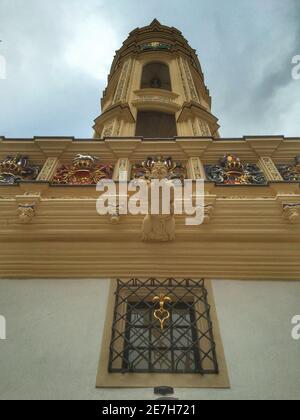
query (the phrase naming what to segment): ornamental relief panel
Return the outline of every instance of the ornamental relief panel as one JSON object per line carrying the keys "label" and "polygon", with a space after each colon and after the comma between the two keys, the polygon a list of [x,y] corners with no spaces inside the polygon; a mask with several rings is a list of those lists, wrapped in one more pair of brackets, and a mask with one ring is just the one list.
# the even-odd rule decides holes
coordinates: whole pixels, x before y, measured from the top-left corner
{"label": "ornamental relief panel", "polygon": [[260,168],[255,164],[247,163],[243,164],[238,157],[234,155],[225,155],[220,161],[218,165],[212,166],[206,166],[206,172],[208,180],[216,182],[217,184],[230,185],[267,185],[267,180],[264,174]]}
{"label": "ornamental relief panel", "polygon": [[68,165],[64,165],[60,166],[56,172],[52,181],[53,184],[76,185],[95,185],[102,179],[112,179],[114,167],[110,164],[101,164],[98,158],[93,156],[78,154],[73,160],[72,164]]}
{"label": "ornamental relief panel", "polygon": [[180,57],[179,60],[179,65],[180,73],[186,100],[190,101],[191,100],[197,102],[199,102],[199,97],[195,87],[194,81],[187,60]]}
{"label": "ornamental relief panel", "polygon": [[183,181],[187,176],[187,172],[186,168],[182,163],[174,162],[171,157],[167,158],[158,157],[156,158],[148,157],[145,161],[141,163],[137,163],[132,166],[132,171],[131,175],[132,179],[143,179],[147,180],[156,179],[166,179],[170,180],[179,179]]}
{"label": "ornamental relief panel", "polygon": [[190,92],[191,98],[193,101],[199,102],[199,98],[197,93],[193,79],[189,66],[188,62],[185,60],[183,60],[184,67],[187,79]]}
{"label": "ornamental relief panel", "polygon": [[122,101],[126,101],[127,96],[129,87],[131,72],[132,74],[133,61],[134,60],[130,59],[124,63],[120,78],[116,92],[114,99],[114,103],[116,103]]}
{"label": "ornamental relief panel", "polygon": [[170,44],[159,42],[155,42],[155,41],[153,42],[142,44],[139,46],[141,52],[148,51],[160,51],[158,50],[168,51],[172,50],[172,45]]}
{"label": "ornamental relief panel", "polygon": [[289,182],[300,182],[300,156],[296,156],[298,157],[295,157],[295,163],[293,164],[278,165],[277,168],[281,175],[284,181]]}
{"label": "ornamental relief panel", "polygon": [[193,134],[194,136],[209,137],[211,136],[211,132],[209,126],[207,122],[202,120],[198,118],[195,118],[195,119],[191,121],[193,130]]}
{"label": "ornamental relief panel", "polygon": [[121,127],[121,120],[120,120],[117,118],[116,118],[105,125],[103,129],[101,137],[104,138],[111,137],[115,136],[116,137],[120,135]]}
{"label": "ornamental relief panel", "polygon": [[42,167],[35,165],[31,164],[29,158],[24,155],[22,156],[9,156],[0,163],[0,184],[13,184],[17,183],[21,181],[32,181],[36,180]]}
{"label": "ornamental relief panel", "polygon": [[189,95],[187,82],[185,78],[184,71],[184,70],[181,59],[178,59],[178,62],[180,74],[183,87],[185,98],[188,102],[189,98]]}

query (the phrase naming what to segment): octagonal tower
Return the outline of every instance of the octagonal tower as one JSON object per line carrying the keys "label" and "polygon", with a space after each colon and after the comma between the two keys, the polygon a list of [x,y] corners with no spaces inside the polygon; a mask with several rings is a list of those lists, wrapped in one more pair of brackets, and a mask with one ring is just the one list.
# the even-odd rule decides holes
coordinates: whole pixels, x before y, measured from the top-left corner
{"label": "octagonal tower", "polygon": [[133,31],[115,56],[108,79],[108,84],[102,99],[102,114],[95,120],[94,131],[94,137],[101,139],[109,137],[138,137],[156,139],[161,139],[185,136],[208,137],[219,137],[218,131],[219,127],[217,118],[211,113],[211,97],[205,84],[201,66],[195,51],[189,45],[187,41],[177,29],[162,25],[155,19],[150,25]]}

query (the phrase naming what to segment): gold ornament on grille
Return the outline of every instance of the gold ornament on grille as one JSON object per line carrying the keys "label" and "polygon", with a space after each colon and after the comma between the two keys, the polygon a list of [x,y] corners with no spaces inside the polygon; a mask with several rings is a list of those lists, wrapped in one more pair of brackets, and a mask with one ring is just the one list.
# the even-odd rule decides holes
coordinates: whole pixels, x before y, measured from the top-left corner
{"label": "gold ornament on grille", "polygon": [[162,294],[159,296],[157,296],[153,298],[153,302],[154,304],[159,303],[159,309],[155,310],[154,313],[154,317],[160,322],[161,330],[163,331],[165,327],[165,323],[170,317],[170,312],[165,308],[165,304],[170,303],[172,302],[171,298]]}

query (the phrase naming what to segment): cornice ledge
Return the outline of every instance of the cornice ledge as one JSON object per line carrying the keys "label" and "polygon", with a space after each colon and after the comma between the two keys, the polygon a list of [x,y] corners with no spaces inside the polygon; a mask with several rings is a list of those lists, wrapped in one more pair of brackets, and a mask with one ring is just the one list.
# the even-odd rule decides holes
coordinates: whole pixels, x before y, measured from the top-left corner
{"label": "cornice ledge", "polygon": [[284,136],[244,136],[244,139],[249,145],[252,149],[257,155],[259,157],[267,156],[268,157],[272,157],[279,147],[280,147],[284,140]]}
{"label": "cornice ledge", "polygon": [[20,195],[34,195],[34,196],[43,194],[43,193],[49,189],[50,185],[48,181],[36,181],[30,182],[26,181],[22,181],[19,183],[19,187]]}
{"label": "cornice ledge", "polygon": [[132,113],[128,104],[129,103],[123,103],[119,102],[115,104],[106,109],[103,113],[94,120],[95,124],[94,128],[99,124],[103,124],[109,119],[113,117],[118,117],[122,118],[127,121],[130,122],[134,123],[135,119]]}
{"label": "cornice ledge", "polygon": [[177,120],[178,122],[182,122],[187,120],[190,118],[198,117],[202,119],[207,122],[210,127],[211,131],[214,135],[219,130],[220,126],[218,123],[218,118],[214,116],[211,112],[198,103],[194,101],[189,101],[191,102],[184,102],[182,110]]}
{"label": "cornice ledge", "polygon": [[276,182],[275,182],[270,182],[269,185],[271,189],[275,194],[277,197],[284,196],[293,196],[300,197],[300,194],[299,183]]}
{"label": "cornice ledge", "polygon": [[201,158],[202,156],[213,142],[212,138],[176,138],[176,143],[188,157],[197,157]]}
{"label": "cornice ledge", "polygon": [[73,138],[75,137],[63,137],[59,138],[59,137],[50,138],[38,137],[34,137],[34,141],[46,158],[51,157],[55,157],[59,158],[69,147],[75,139]]}
{"label": "cornice ledge", "polygon": [[142,143],[142,139],[140,138],[121,138],[117,137],[119,138],[113,138],[105,139],[105,145],[113,152],[117,159],[118,158],[127,158],[133,154]]}

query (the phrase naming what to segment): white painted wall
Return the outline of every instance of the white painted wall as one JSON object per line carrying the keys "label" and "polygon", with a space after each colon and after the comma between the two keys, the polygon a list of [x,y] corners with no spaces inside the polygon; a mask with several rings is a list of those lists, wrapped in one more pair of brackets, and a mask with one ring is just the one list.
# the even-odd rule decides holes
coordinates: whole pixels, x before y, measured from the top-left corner
{"label": "white painted wall", "polygon": [[[5,316],[7,324],[7,341],[0,340],[0,399],[132,399],[154,399],[153,390],[96,390],[94,386],[100,350],[100,344],[104,321],[109,282],[104,280],[28,280],[24,281],[2,280],[0,284],[0,315]],[[232,386],[231,390],[176,390],[176,397],[183,399],[300,399],[300,342],[291,339],[291,320],[293,316],[300,313],[300,282],[256,282],[214,281],[216,303]]]}

